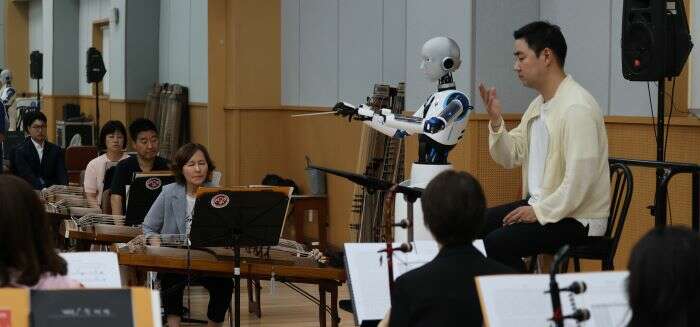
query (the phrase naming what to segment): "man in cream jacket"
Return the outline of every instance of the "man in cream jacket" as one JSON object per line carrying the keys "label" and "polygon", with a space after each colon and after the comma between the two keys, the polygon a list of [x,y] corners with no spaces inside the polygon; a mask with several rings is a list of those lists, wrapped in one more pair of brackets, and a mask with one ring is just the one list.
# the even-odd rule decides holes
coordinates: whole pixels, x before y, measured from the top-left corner
{"label": "man in cream jacket", "polygon": [[566,54],[566,42],[558,26],[545,22],[533,22],[514,32],[514,69],[524,86],[537,90],[539,94],[530,104],[517,127],[507,132],[501,114],[501,106],[495,88],[478,87],[489,116],[489,151],[494,161],[506,168],[522,167],[522,188],[523,200],[488,209],[484,229],[482,234],[489,257],[521,271],[525,269],[521,258],[557,249],[565,244],[578,244],[588,236],[599,236],[605,233],[610,203],[610,190],[607,137],[601,109],[591,94],[563,71]]}

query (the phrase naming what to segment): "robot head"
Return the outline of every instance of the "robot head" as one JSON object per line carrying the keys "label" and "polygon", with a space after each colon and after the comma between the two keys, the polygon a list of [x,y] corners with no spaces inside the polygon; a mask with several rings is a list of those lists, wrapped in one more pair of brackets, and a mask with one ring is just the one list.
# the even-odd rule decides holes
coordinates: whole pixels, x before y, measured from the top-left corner
{"label": "robot head", "polygon": [[12,79],[12,74],[10,70],[5,69],[0,72],[0,82],[3,84],[7,84],[11,83]]}
{"label": "robot head", "polygon": [[425,42],[422,48],[421,53],[422,60],[421,65],[421,69],[429,80],[436,81],[446,74],[457,70],[461,64],[459,47],[453,39],[447,37],[439,36],[440,37],[435,37]]}

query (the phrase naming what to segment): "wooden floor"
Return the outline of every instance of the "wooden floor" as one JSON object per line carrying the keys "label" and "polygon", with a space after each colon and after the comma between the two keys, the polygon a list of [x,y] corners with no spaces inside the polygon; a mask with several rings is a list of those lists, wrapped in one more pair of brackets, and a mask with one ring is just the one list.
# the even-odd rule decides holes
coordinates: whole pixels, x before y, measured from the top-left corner
{"label": "wooden floor", "polygon": [[[282,283],[276,282],[275,293],[271,294],[270,282],[262,281],[261,297],[262,301],[262,317],[258,318],[253,314],[248,312],[248,305],[245,279],[242,283],[243,287],[241,291],[241,326],[282,326],[297,327],[318,326],[318,306]],[[206,312],[208,300],[208,292],[202,287],[191,287],[191,302],[192,318],[206,320]],[[339,309],[341,319],[340,326],[354,326],[353,314]],[[318,286],[304,284],[295,284],[316,297],[318,294]],[[348,285],[344,285],[339,288],[339,299],[349,299]],[[326,314],[326,320],[327,326],[331,326],[330,314]],[[187,305],[187,292],[185,291],[184,305]],[[198,324],[183,324],[183,326],[198,326]],[[228,314],[224,325],[228,327]],[[326,302],[330,301],[329,295]]]}

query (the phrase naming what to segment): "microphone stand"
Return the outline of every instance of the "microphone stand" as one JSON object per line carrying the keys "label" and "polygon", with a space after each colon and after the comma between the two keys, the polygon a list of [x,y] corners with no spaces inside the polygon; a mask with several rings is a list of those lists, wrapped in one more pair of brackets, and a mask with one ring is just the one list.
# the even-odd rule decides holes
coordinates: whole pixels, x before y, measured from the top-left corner
{"label": "microphone stand", "polygon": [[[387,236],[386,245],[386,249],[378,251],[381,252],[387,252],[387,260],[390,294],[393,293],[393,286],[394,282],[393,273],[393,255],[394,251],[409,252],[412,250],[412,243],[414,239],[413,230],[413,205],[422,194],[423,189],[419,188],[403,186],[379,179],[358,174],[348,172],[309,164],[310,162],[307,157],[307,169],[315,169],[345,178],[370,190],[388,191],[385,201],[385,206],[390,206],[394,199],[395,193],[402,193],[407,203],[407,220],[403,220],[395,225],[391,220],[390,214],[385,214],[385,227],[388,236],[392,227],[399,227],[407,229],[407,237],[408,243],[403,244],[397,248],[393,248],[391,237]],[[385,211],[385,213],[390,213],[390,211]]]}
{"label": "microphone stand", "polygon": [[554,255],[554,261],[550,269],[550,278],[549,289],[550,297],[552,304],[553,316],[549,319],[555,322],[556,327],[564,327],[563,320],[560,295],[560,290],[558,284],[556,280],[556,273],[558,270],[561,263],[566,256],[569,250],[569,245],[565,245]]}
{"label": "microphone stand", "polygon": [[556,274],[562,262],[567,257],[570,246],[565,244],[554,256],[554,261],[550,269],[550,289],[544,293],[549,292],[552,305],[553,315],[549,320],[553,321],[556,327],[564,327],[564,319],[573,319],[579,322],[590,319],[590,312],[586,309],[576,309],[574,313],[564,316],[562,312],[560,292],[566,291],[578,294],[585,292],[587,286],[582,282],[573,282],[572,285],[561,290],[556,280]]}

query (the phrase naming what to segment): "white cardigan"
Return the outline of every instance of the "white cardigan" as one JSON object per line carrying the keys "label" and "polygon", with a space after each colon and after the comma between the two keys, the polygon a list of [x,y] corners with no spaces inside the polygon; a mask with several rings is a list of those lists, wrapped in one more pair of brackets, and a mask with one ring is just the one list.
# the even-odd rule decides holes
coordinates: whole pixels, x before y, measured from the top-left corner
{"label": "white cardigan", "polygon": [[[541,200],[533,208],[539,222],[543,224],[556,222],[566,217],[581,218],[608,218],[610,202],[610,182],[608,158],[608,139],[601,109],[593,97],[569,75],[560,84],[554,96],[550,101],[545,123],[550,134],[548,149],[541,188]],[[489,125],[489,149],[492,159],[505,168],[512,168],[522,165],[522,185],[523,197],[528,195],[528,178],[529,130],[531,120],[539,115],[544,98],[540,95],[532,101],[523,116],[519,125],[507,133],[502,121],[498,131],[493,131]]]}

